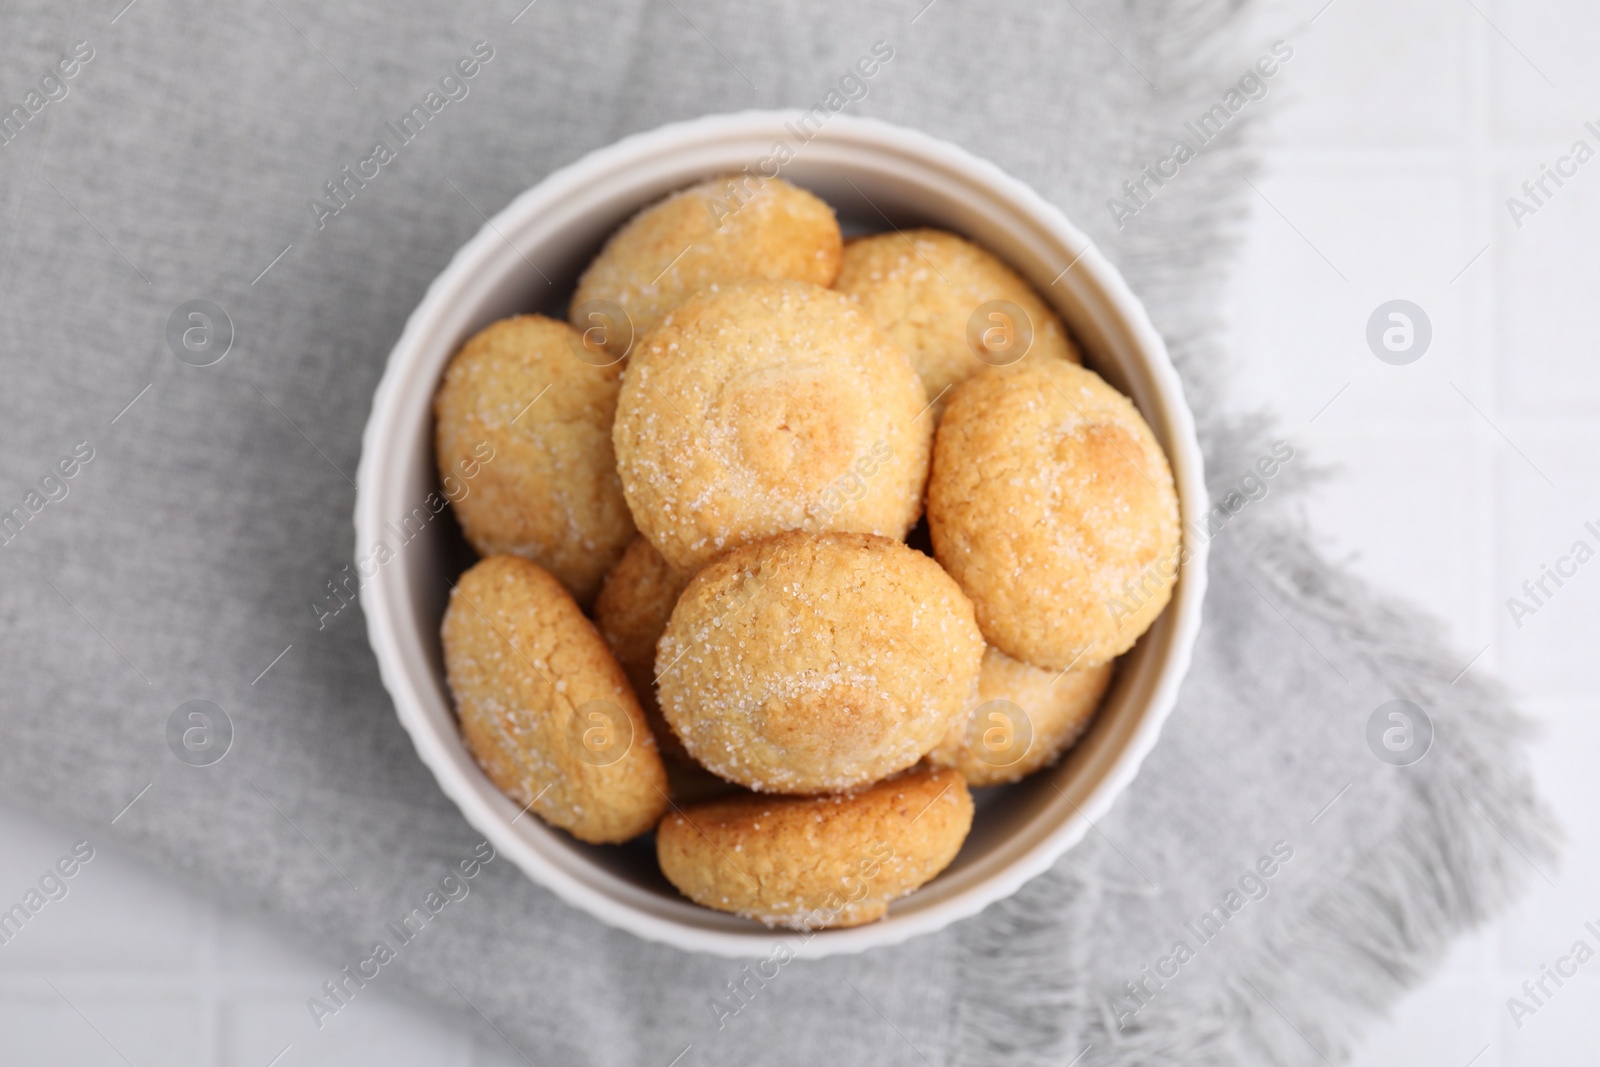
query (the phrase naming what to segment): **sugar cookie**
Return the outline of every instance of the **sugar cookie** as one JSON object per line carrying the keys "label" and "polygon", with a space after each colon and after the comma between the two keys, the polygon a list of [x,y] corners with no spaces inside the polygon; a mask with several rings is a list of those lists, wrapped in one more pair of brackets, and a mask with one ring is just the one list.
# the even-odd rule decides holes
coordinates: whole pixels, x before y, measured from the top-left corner
{"label": "sugar cookie", "polygon": [[1008,655],[1043,668],[1085,667],[1105,662],[1129,649],[1169,602],[1180,559],[1179,509],[1171,472],[1157,440],[1131,402],[1091,371],[1061,360],[1041,360],[1003,369],[989,368],[955,388],[939,428],[928,495],[928,518],[936,556],[973,601],[985,638]]}
{"label": "sugar cookie", "polygon": [[953,234],[930,227],[862,237],[846,243],[836,289],[855,300],[892,341],[907,351],[938,414],[947,398],[945,391],[988,365],[1008,365],[1030,357],[1081,361],[1059,317],[1022,277],[982,247]]}
{"label": "sugar cookie", "polygon": [[448,366],[435,398],[436,454],[444,490],[469,542],[483,557],[507,552],[527,558],[552,572],[582,604],[590,603],[607,571],[633,538],[634,529],[616,470],[610,435],[622,368],[593,366],[575,355],[579,335],[567,324],[535,314],[496,321],[468,340]]}
{"label": "sugar cookie", "polygon": [[965,595],[933,560],[895,541],[867,535],[789,533],[733,551],[698,574],[679,599],[656,653],[662,712],[692,757],[715,774],[761,792],[814,793],[852,788],[910,766],[945,738],[952,722],[966,711],[975,688],[984,645]]}
{"label": "sugar cookie", "polygon": [[683,746],[662,717],[656,695],[655,664],[656,645],[667,624],[678,598],[692,576],[671,568],[645,537],[637,536],[607,576],[595,603],[595,622],[628,677],[664,756],[687,759]]}
{"label": "sugar cookie", "polygon": [[702,293],[674,311],[632,357],[624,378],[613,436],[624,492],[639,528],[673,567],[693,571],[726,549],[789,529],[853,531],[902,538],[919,515],[933,425],[922,384],[907,360],[860,312],[838,294],[804,282],[753,282]]}
{"label": "sugar cookie", "polygon": [[442,627],[446,671],[465,741],[488,776],[507,796],[586,842],[622,842],[651,829],[667,806],[666,776],[654,741],[625,676],[596,630],[556,578],[521,557],[502,555],[485,558],[463,574],[452,592]]}
{"label": "sugar cookie", "polygon": [[890,903],[931,880],[953,860],[972,826],[973,803],[965,782],[956,771],[923,766],[853,793],[805,798],[744,794],[684,807],[665,816],[657,831],[657,854],[663,873],[686,896],[704,906],[744,916],[767,924],[803,930],[855,926],[883,918]]}
{"label": "sugar cookie", "polygon": [[1016,781],[1056,761],[1079,737],[1088,726],[1113,674],[1114,662],[1061,672],[1037,668],[1011,658],[992,646],[985,650],[978,686],[978,694],[969,713],[952,724],[945,740],[928,755],[929,763],[959,769],[970,786],[981,787]]}
{"label": "sugar cookie", "polygon": [[[746,280],[791,278],[829,287],[838,273],[843,239],[831,208],[814,195],[783,180],[731,174],[692,185],[642,210],[612,236],[581,278],[572,301],[573,323],[584,330],[597,323],[606,333],[607,346],[619,359],[628,349],[629,337],[636,343],[675,307],[702,288]],[[627,314],[626,323],[611,322],[607,311],[619,307]]]}

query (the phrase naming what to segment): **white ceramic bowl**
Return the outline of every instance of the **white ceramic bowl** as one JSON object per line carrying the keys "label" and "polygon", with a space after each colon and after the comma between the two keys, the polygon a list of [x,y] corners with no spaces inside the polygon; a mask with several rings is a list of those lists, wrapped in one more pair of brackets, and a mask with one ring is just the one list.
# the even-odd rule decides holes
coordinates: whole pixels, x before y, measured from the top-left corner
{"label": "white ceramic bowl", "polygon": [[[548,176],[505,208],[459,251],[414,311],[388,361],[364,435],[355,517],[358,561],[370,559],[381,542],[398,553],[365,581],[360,594],[380,672],[419,754],[466,818],[529,877],[608,924],[684,949],[733,956],[768,955],[780,934],[747,920],[701,908],[680,897],[658,872],[651,843],[589,847],[529,816],[490,783],[461,742],[445,681],[439,634],[449,583],[473,560],[451,519],[441,516],[402,548],[394,529],[438,487],[432,448],[431,398],[446,363],[464,340],[489,322],[521,311],[563,316],[576,277],[607,236],[639,208],[700,178],[763,164],[782,143],[796,153],[780,173],[832,203],[848,231],[930,224],[961,233],[987,247],[1018,270],[1058,309],[1096,370],[1134,400],[1168,453],[1186,521],[1206,511],[1202,457],[1178,377],[1142,306],[1102,254],[1053,207],[1022,183],[952,144],[883,122],[835,115],[806,143],[795,133],[793,112],[747,112],[683,122],[629,137]],[[936,930],[1012,893],[1079,841],[1133,778],[1174,703],[1198,631],[1205,580],[1205,545],[1191,543],[1170,608],[1127,656],[1091,730],[1059,765],[1013,786],[983,791],[972,833],[954,863],[934,881],[896,903],[878,924],[784,939],[803,957],[855,952]]]}

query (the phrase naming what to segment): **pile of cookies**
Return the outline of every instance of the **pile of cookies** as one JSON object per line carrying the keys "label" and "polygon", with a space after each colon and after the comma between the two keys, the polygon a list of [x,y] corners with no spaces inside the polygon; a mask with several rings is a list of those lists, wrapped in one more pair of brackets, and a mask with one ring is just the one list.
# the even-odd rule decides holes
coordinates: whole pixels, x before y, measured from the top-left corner
{"label": "pile of cookies", "polygon": [[953,234],[922,228],[844,241],[832,208],[789,182],[738,176],[709,179],[644,209],[613,235],[579,280],[568,323],[530,314],[495,322],[467,341],[447,368],[434,402],[440,475],[475,464],[474,490],[453,505],[466,539],[484,557],[455,584],[442,627],[445,662],[465,741],[490,779],[521,806],[586,843],[619,843],[653,830],[661,871],[691,901],[772,924],[808,929],[869,923],[953,861],[973,822],[972,788],[1014,781],[1055,761],[1087,727],[1115,665],[1169,602],[1180,555],[1178,504],[1165,454],[1131,402],[1085,367],[1058,316],[1022,278],[988,252]]}

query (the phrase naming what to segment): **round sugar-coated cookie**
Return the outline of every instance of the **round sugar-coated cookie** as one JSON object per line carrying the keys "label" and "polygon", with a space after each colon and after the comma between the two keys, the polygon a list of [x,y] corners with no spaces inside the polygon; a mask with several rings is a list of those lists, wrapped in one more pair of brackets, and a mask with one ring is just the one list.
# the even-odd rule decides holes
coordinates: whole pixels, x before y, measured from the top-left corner
{"label": "round sugar-coated cookie", "polygon": [[954,389],[938,430],[928,496],[928,519],[937,558],[971,598],[986,639],[1006,654],[1042,668],[1086,667],[1106,662],[1130,648],[1168,603],[1181,559],[1179,511],[1171,470],[1157,440],[1131,402],[1091,371],[1065,361],[1049,360],[984,371]]}
{"label": "round sugar-coated cookie", "polygon": [[635,535],[618,475],[610,436],[622,368],[595,366],[580,358],[581,340],[571,325],[537,315],[524,315],[497,321],[470,338],[449,364],[435,397],[436,453],[445,498],[451,501],[468,542],[483,556],[508,553],[526,557],[552,572],[583,605],[592,601],[604,575]]}
{"label": "round sugar-coated cookie", "polygon": [[978,694],[969,713],[953,723],[945,741],[928,754],[929,763],[958,769],[972,787],[1011,783],[1053,763],[1074,744],[1088,726],[1111,679],[1114,662],[1060,672],[1041,669],[1012,658],[992,646],[985,650],[978,686]]}
{"label": "round sugar-coated cookie", "polygon": [[[816,196],[783,180],[743,174],[715,177],[677,192],[641,211],[615,233],[582,275],[572,302],[572,321],[581,329],[600,327],[607,347],[617,359],[659,322],[662,317],[694,293],[711,286],[757,279],[794,279],[830,287],[838,273],[843,239],[832,209]],[[627,319],[613,322],[620,307]]]}
{"label": "round sugar-coated cookie", "polygon": [[626,678],[600,636],[562,585],[542,568],[517,556],[499,555],[482,560],[462,575],[451,594],[442,629],[447,676],[465,741],[485,773],[510,798],[584,842],[623,842],[651,829],[668,805],[665,772],[652,735]]}
{"label": "round sugar-coated cookie", "polygon": [[683,746],[661,715],[656,694],[655,665],[656,644],[666,626],[678,598],[692,576],[670,567],[644,536],[637,536],[607,575],[595,603],[594,612],[597,625],[629,679],[664,756],[684,760],[688,758]]}
{"label": "round sugar-coated cookie", "polygon": [[967,711],[977,680],[984,645],[966,596],[933,560],[895,541],[868,535],[788,533],[730,552],[698,574],[679,599],[656,651],[661,711],[692,757],[715,774],[757,791],[805,794],[850,789],[911,766],[946,736],[952,722]]}
{"label": "round sugar-coated cookie", "polygon": [[921,382],[905,356],[850,302],[836,293],[801,281],[747,283],[701,293],[671,313],[632,357],[624,378],[613,436],[623,489],[639,528],[672,566],[692,572],[727,549],[786,530],[853,531],[902,538],[920,514],[933,424]]}
{"label": "round sugar-coated cookie", "polygon": [[657,853],[662,872],[686,896],[701,905],[778,926],[804,930],[856,926],[883,918],[890,903],[931,880],[953,860],[970,830],[974,807],[965,780],[953,770],[923,766],[851,793],[805,798],[743,794],[684,807],[665,816],[657,831]]}
{"label": "round sugar-coated cookie", "polygon": [[908,352],[938,413],[944,407],[946,391],[987,365],[1009,365],[1028,359],[1081,360],[1058,316],[1020,275],[983,248],[952,233],[926,228],[861,237],[846,244],[836,289],[854,299],[891,340]]}

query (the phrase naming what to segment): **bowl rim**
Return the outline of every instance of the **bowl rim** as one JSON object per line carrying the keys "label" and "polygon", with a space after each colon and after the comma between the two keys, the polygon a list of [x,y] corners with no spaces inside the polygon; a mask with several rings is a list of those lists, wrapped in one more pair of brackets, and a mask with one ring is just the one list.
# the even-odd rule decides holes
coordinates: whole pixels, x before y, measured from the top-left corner
{"label": "bowl rim", "polygon": [[[420,758],[467,821],[532,880],[609,926],[682,950],[738,958],[769,954],[776,938],[800,938],[793,951],[800,959],[856,953],[939,930],[1015,893],[1077,844],[1129,786],[1157,741],[1190,666],[1201,622],[1206,583],[1207,539],[1194,537],[1193,517],[1207,510],[1203,456],[1180,377],[1144,307],[1108,258],[1052,204],[1025,183],[956,144],[915,129],[872,118],[835,113],[811,140],[847,139],[916,158],[990,188],[1076,256],[1063,270],[1083,269],[1109,312],[1129,334],[1150,382],[1164,407],[1183,522],[1181,576],[1166,612],[1172,614],[1170,642],[1139,720],[1089,796],[1027,851],[976,884],[926,908],[857,927],[806,934],[754,926],[748,933],[695,928],[598,893],[511,831],[509,820],[492,809],[450,758],[405,674],[394,620],[403,609],[383,581],[362,581],[359,595],[380,677]],[[627,162],[716,137],[733,140],[775,130],[807,113],[797,110],[746,110],[708,115],[631,134],[560,167],[511,200],[454,253],[410,315],[386,362],[363,433],[353,516],[357,551],[379,537],[378,493],[387,440],[405,428],[394,423],[397,403],[412,363],[428,350],[421,339],[455,288],[473,275],[519,220],[582,189],[589,176],[614,173]]]}

